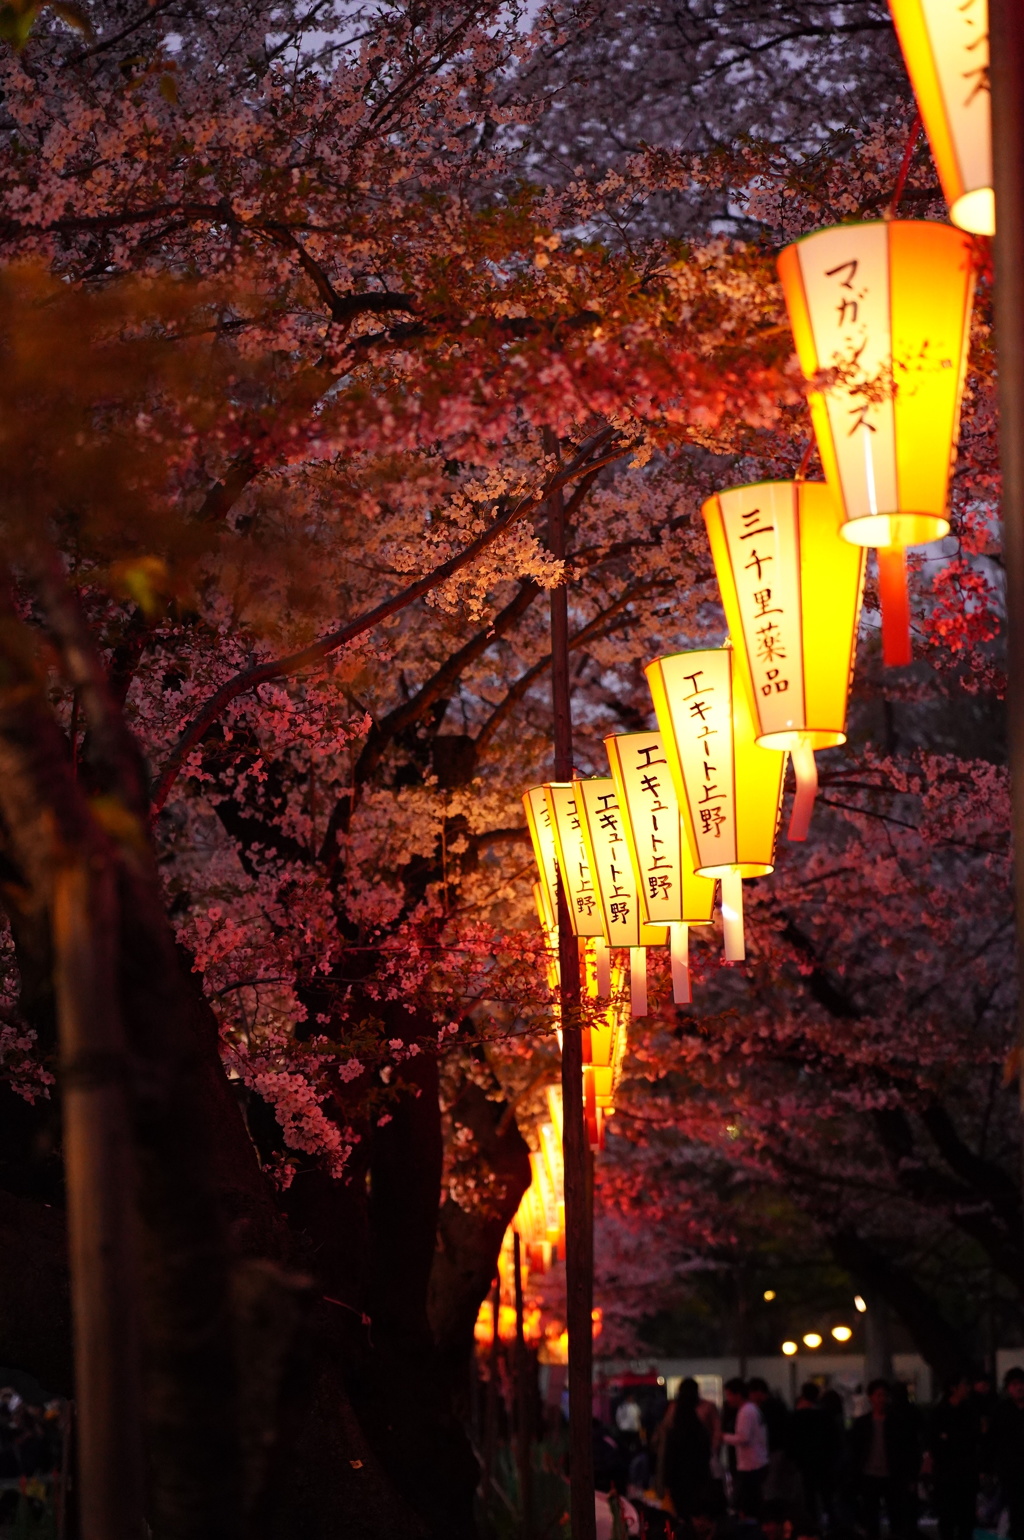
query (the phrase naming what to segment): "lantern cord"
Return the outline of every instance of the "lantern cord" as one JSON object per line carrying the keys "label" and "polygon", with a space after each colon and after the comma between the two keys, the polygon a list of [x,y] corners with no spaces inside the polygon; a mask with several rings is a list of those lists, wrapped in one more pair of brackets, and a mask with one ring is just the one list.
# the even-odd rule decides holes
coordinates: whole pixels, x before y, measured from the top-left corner
{"label": "lantern cord", "polygon": [[742,880],[738,868],[731,868],[721,877],[721,909],[723,924],[725,957],[727,961],[744,961],[745,955]]}
{"label": "lantern cord", "polygon": [[687,922],[675,922],[670,925],[670,952],[673,998],[675,1004],[692,1004],[692,994],[689,964],[688,927]]}
{"label": "lantern cord", "polygon": [[599,1146],[599,1110],[596,1103],[596,1089],[593,1071],[592,1067],[584,1067],[584,1092],[585,1118],[589,1145],[596,1150]]}
{"label": "lantern cord", "polygon": [[887,208],[885,217],[892,220],[896,217],[899,204],[904,191],[910,168],[913,154],[923,125],[919,111],[913,120],[891,200]]}
{"label": "lantern cord", "polygon": [[800,482],[805,481],[807,472],[815,446],[815,440],[813,434],[805,449],[795,476],[795,481]]}
{"label": "lantern cord", "polygon": [[877,548],[879,588],[882,618],[883,661],[887,667],[909,664],[912,658],[911,645],[909,600],[907,584],[905,548],[900,547]]}
{"label": "lantern cord", "polygon": [[647,955],[645,946],[630,947],[630,1013],[633,1018],[647,1016]]}
{"label": "lantern cord", "polygon": [[818,787],[818,776],[814,750],[805,738],[801,737],[792,748],[791,753],[796,785],[794,801],[788,833],[790,841],[804,841],[807,837]]}

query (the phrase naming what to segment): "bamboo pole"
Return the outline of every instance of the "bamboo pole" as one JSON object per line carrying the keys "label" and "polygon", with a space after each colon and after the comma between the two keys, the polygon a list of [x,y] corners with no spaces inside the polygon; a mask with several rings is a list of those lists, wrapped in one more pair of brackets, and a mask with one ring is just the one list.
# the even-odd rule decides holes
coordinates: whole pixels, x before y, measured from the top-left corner
{"label": "bamboo pole", "polygon": [[75,1355],[79,1503],[82,1540],[142,1540],[145,1535],[141,1393],[136,1250],[134,1231],[135,1186],[128,1098],[128,1060],[118,1006],[115,961],[117,906],[113,874],[103,863],[80,860],[62,867],[55,876],[53,922],[62,1097],[63,1133]]}

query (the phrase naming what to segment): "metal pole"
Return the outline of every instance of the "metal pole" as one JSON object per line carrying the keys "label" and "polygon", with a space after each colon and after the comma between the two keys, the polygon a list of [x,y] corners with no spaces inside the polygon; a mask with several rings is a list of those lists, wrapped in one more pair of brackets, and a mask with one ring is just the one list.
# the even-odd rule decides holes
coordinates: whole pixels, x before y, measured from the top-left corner
{"label": "metal pole", "polygon": [[[994,242],[995,274],[994,310],[998,363],[1003,536],[1006,579],[1009,742],[1014,850],[1014,876],[1019,973],[1024,982],[1024,8],[1019,0],[990,0],[989,10],[996,231]],[[1018,1076],[1021,1119],[1021,1183],[1024,1196],[1024,987],[1019,992],[1018,1037],[1021,1065]]]}
{"label": "metal pole", "polygon": [[[580,1026],[580,984],[578,946],[571,925],[561,876],[558,885],[558,921],[562,1039],[563,1141],[566,1244],[566,1319],[568,1344],[570,1518],[573,1540],[596,1540],[592,1440],[592,1372],[593,1224],[591,1156],[584,1123],[582,1037]],[[567,588],[564,583],[551,591],[552,698],[554,725],[554,780],[569,781],[572,776],[572,730],[569,676]],[[553,556],[565,557],[564,502],[560,491],[549,499],[548,543]]]}
{"label": "metal pole", "polygon": [[517,1230],[513,1232],[514,1252],[514,1274],[516,1321],[516,1362],[515,1366],[516,1416],[515,1425],[523,1540],[531,1540],[533,1532],[530,1409],[530,1389],[524,1325],[524,1301],[522,1277],[522,1255],[520,1234]]}

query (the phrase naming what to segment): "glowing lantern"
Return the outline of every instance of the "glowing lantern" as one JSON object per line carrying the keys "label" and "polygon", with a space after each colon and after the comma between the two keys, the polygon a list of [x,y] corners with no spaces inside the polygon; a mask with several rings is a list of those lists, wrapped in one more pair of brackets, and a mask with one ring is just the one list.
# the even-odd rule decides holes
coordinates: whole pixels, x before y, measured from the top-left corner
{"label": "glowing lantern", "polygon": [[[628,1043],[628,1019],[621,1003],[625,981],[625,969],[615,966],[612,970],[610,1002],[590,1017],[588,1062],[584,1066],[584,1103],[589,1142],[594,1149],[604,1148],[604,1120],[614,1111],[615,1096]],[[597,997],[597,988],[593,970],[588,968],[587,991],[592,1000]]]}
{"label": "glowing lantern", "polygon": [[891,13],[953,224],[973,233],[992,235],[995,229],[995,203],[993,187],[991,105],[988,71],[989,63],[988,0],[890,0]]}
{"label": "glowing lantern", "polygon": [[741,682],[733,648],[681,652],[654,660],[645,670],[698,875],[721,878],[726,957],[735,961],[744,957],[741,879],[771,873],[787,754],[758,745],[746,691]]}
{"label": "glowing lantern", "polygon": [[614,779],[608,777],[581,780],[574,783],[576,802],[582,816],[582,828],[588,864],[599,895],[605,939],[610,947],[625,947],[630,949],[630,995],[632,1015],[641,1016],[647,1013],[646,946],[667,944],[667,928],[646,924],[641,907],[638,882],[634,872],[626,837],[626,814],[620,806]]}
{"label": "glowing lantern", "polygon": [[798,784],[789,834],[792,839],[805,839],[818,783],[813,751],[845,743],[847,700],[854,661],[864,573],[864,550],[840,538],[838,509],[830,489],[823,483],[776,481],[730,489],[705,501],[703,512],[736,661],[753,705],[759,745],[790,751]]}
{"label": "glowing lantern", "polygon": [[714,919],[715,879],[696,875],[661,735],[656,732],[611,735],[604,740],[619,800],[626,814],[625,832],[643,917],[648,923],[669,923],[674,1001],[681,1004],[690,1003],[692,996],[689,969],[688,928],[692,925],[707,925]]}
{"label": "glowing lantern", "polygon": [[826,480],[843,506],[843,537],[856,545],[877,547],[883,616],[883,647],[886,663],[910,662],[909,612],[906,588],[905,547],[941,538],[948,532],[947,493],[957,441],[974,280],[969,237],[947,225],[918,221],[891,221],[845,225],[816,232],[785,248],[779,258],[779,269],[801,368],[809,381],[824,371],[835,371],[831,383],[815,385],[808,398]]}
{"label": "glowing lantern", "polygon": [[563,880],[572,928],[577,936],[603,937],[604,929],[598,893],[591,874],[576,797],[579,782],[548,783],[543,787],[550,816],[558,864]]}
{"label": "glowing lantern", "polygon": [[539,875],[539,888],[542,911],[540,918],[545,931],[557,933],[557,895],[558,861],[554,830],[544,786],[530,788],[523,796],[523,803],[535,859]]}

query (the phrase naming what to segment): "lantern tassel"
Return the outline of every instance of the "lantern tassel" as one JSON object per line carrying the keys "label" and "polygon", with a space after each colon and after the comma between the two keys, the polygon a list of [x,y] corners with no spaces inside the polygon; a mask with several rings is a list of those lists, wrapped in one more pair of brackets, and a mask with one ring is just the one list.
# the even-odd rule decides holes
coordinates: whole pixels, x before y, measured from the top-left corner
{"label": "lantern tassel", "polygon": [[721,910],[723,921],[725,957],[727,961],[745,961],[742,879],[737,869],[733,868],[723,874],[721,881]]}
{"label": "lantern tassel", "polygon": [[633,1018],[647,1016],[647,956],[645,947],[630,947],[630,1013]]}
{"label": "lantern tassel", "polygon": [[906,572],[906,556],[904,547],[887,547],[877,549],[878,572],[882,617],[883,660],[886,666],[899,666],[908,664],[912,661],[909,600]]}
{"label": "lantern tassel", "polygon": [[598,998],[603,999],[609,998],[611,993],[610,950],[607,942],[602,937],[595,939],[594,947],[597,994]]}
{"label": "lantern tassel", "polygon": [[804,841],[807,837],[818,788],[818,775],[814,751],[805,738],[801,737],[791,750],[796,786],[795,795],[788,833],[790,841]]}
{"label": "lantern tassel", "polygon": [[675,922],[670,925],[670,956],[674,1004],[688,1004],[692,1002],[688,939],[689,925],[685,922]]}

